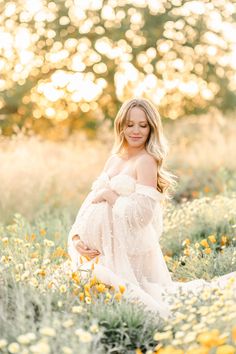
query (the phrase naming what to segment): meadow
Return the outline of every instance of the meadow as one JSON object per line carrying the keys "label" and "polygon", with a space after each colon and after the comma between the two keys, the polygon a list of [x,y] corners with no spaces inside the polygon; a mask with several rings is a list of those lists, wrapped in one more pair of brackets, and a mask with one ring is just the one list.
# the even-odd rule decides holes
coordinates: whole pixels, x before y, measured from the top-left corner
{"label": "meadow", "polygon": [[[128,302],[124,299],[125,289],[121,285],[119,292],[101,282],[89,273],[72,272],[67,251],[67,236],[78,210],[94,179],[101,171],[112,145],[112,134],[107,128],[101,128],[96,140],[90,141],[83,133],[75,133],[65,141],[48,141],[34,135],[27,136],[22,132],[8,138],[1,136],[0,141],[1,172],[0,177],[0,289],[0,353],[46,353],[85,354],[89,353],[206,354],[232,354],[236,352],[236,295],[233,289],[233,278],[224,289],[216,287],[204,290],[199,296],[181,294],[171,299],[174,318],[168,321],[145,309],[137,302]],[[170,145],[167,167],[178,176],[178,185],[173,192],[173,198],[164,205],[164,230],[161,240],[161,246],[174,280],[185,281],[202,278],[208,281],[216,277],[236,270],[236,162],[235,158],[236,144],[236,122],[232,116],[225,117],[215,110],[200,116],[191,116],[165,124],[164,129]]]}

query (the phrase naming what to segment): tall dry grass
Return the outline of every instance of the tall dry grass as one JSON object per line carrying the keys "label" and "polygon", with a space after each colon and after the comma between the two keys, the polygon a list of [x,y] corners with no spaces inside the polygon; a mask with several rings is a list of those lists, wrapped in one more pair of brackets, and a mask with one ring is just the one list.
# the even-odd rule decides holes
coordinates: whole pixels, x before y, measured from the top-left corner
{"label": "tall dry grass", "polygon": [[[21,133],[10,138],[2,136],[0,142],[0,159],[1,163],[0,182],[0,219],[8,223],[14,211],[20,213],[31,220],[39,209],[46,207],[53,208],[67,207],[73,212],[78,208],[89,189],[93,180],[101,171],[112,146],[113,134],[111,130],[103,129],[98,132],[98,140],[90,141],[81,133],[74,134],[68,140],[61,142],[49,141],[37,136],[26,136]],[[170,144],[170,150],[167,163],[169,168],[179,176],[179,184],[176,194],[181,196],[188,195],[187,191],[199,190],[201,187],[208,188],[207,185],[212,184],[215,192],[224,192],[225,188],[224,179],[222,182],[222,174],[217,174],[224,169],[235,172],[236,168],[235,152],[236,148],[236,121],[231,117],[224,118],[217,110],[197,117],[193,116],[165,125],[164,129]]]}
{"label": "tall dry grass", "polygon": [[91,143],[81,134],[72,137],[66,141],[57,143],[57,142],[46,141],[37,136],[28,137],[20,134],[11,138],[1,138],[0,147],[0,159],[1,163],[0,184],[0,210],[1,220],[7,221],[11,217],[12,213],[17,212],[22,214],[31,220],[36,212],[45,205],[52,207],[69,206],[75,206],[79,204],[90,184],[99,172],[106,158],[107,152],[107,147],[99,141]]}

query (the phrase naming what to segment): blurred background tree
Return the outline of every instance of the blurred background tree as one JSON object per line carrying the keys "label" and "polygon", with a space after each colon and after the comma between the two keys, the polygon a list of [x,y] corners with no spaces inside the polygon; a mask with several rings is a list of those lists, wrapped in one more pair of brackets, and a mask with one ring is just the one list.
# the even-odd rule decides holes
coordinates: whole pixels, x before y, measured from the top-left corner
{"label": "blurred background tree", "polygon": [[236,2],[228,0],[201,0],[196,1],[166,0],[103,0],[61,0],[53,1],[45,0],[5,1],[1,0],[0,51],[0,125],[2,134],[9,136],[20,129],[30,130],[48,137],[57,139],[66,137],[76,130],[83,129],[90,135],[95,134],[96,128],[106,120],[112,122],[122,102],[133,96],[150,98],[158,108],[163,118],[175,120],[189,113],[198,113],[203,112],[214,106],[224,111],[233,109],[236,101]]}

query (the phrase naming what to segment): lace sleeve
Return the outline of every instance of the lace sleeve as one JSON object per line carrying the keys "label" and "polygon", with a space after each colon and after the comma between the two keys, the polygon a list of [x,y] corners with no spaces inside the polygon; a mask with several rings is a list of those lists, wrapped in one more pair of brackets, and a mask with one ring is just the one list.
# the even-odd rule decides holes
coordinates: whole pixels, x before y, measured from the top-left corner
{"label": "lace sleeve", "polygon": [[133,193],[128,196],[119,196],[113,206],[113,216],[118,219],[125,220],[130,228],[142,228],[149,224],[152,220],[154,216],[155,211],[157,204],[162,198],[161,194],[152,187],[141,185],[136,185],[136,189],[134,193]]}

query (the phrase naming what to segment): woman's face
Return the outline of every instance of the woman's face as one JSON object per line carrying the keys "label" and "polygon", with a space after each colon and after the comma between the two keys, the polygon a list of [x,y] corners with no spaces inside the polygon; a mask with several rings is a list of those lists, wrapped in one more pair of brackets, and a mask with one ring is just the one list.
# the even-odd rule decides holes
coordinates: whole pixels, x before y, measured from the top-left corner
{"label": "woman's face", "polygon": [[138,107],[133,107],[130,111],[129,118],[128,118],[124,128],[124,133],[125,139],[128,145],[132,147],[140,147],[144,146],[147,139],[150,131],[150,127],[146,117],[146,115],[144,111]]}

